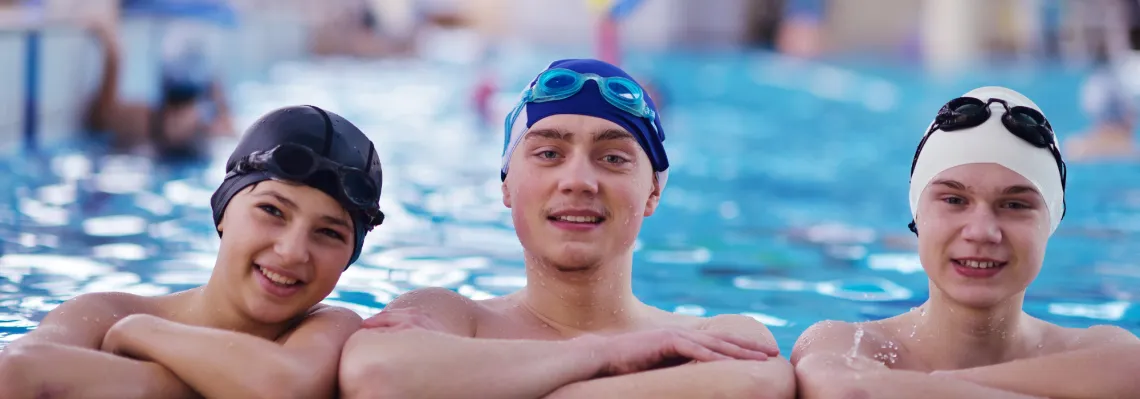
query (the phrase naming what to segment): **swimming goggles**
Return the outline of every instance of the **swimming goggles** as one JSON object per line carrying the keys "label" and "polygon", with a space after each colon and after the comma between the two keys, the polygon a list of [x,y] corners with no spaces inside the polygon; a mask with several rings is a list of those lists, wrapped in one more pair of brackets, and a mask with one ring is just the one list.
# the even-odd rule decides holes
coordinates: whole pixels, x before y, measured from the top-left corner
{"label": "swimming goggles", "polygon": [[379,226],[385,218],[378,206],[379,193],[376,185],[368,173],[357,168],[340,164],[318,154],[308,147],[291,143],[284,143],[266,151],[257,151],[241,159],[229,175],[240,175],[255,171],[265,171],[275,176],[291,181],[304,182],[315,173],[319,171],[329,171],[336,175],[342,200],[347,200],[353,210],[363,211],[368,218],[369,227]]}
{"label": "swimming goggles", "polygon": [[655,122],[657,115],[647,102],[645,91],[635,82],[625,77],[604,77],[590,73],[582,73],[562,68],[554,68],[542,72],[538,77],[533,87],[526,89],[519,104],[507,116],[505,123],[504,153],[510,144],[511,129],[527,103],[537,103],[561,100],[572,96],[580,91],[587,81],[595,81],[603,97],[607,102],[621,110],[634,116],[648,119],[658,141],[664,141],[664,135],[658,129]]}
{"label": "swimming goggles", "polygon": [[[960,97],[950,101],[941,108],[932,125],[919,144],[912,162],[911,174],[913,174],[921,151],[928,138],[937,130],[948,132],[972,128],[980,125],[991,117],[990,105],[994,103],[1002,105],[1005,110],[1001,117],[1002,124],[1009,132],[1036,147],[1049,150],[1055,158],[1060,174],[1062,192],[1065,188],[1067,177],[1067,167],[1057,146],[1053,129],[1043,114],[1032,108],[1021,106],[1010,107],[1003,99],[992,98],[987,101],[971,97]],[[917,230],[913,221],[909,226],[912,231]]]}

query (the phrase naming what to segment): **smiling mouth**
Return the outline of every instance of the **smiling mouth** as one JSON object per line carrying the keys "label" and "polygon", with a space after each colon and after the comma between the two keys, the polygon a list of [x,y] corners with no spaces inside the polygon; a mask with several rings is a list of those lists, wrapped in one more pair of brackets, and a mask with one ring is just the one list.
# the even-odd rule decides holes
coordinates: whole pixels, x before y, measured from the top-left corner
{"label": "smiling mouth", "polygon": [[275,273],[260,266],[254,263],[254,267],[267,279],[274,284],[283,287],[294,287],[303,283],[298,280],[294,279]]}
{"label": "smiling mouth", "polygon": [[550,216],[547,220],[553,221],[569,223],[586,224],[599,224],[605,221],[605,217],[589,216]]}
{"label": "smiling mouth", "polygon": [[967,260],[951,259],[952,262],[956,265],[973,269],[977,269],[981,270],[988,269],[999,268],[1003,267],[1008,264],[1008,262],[986,261]]}

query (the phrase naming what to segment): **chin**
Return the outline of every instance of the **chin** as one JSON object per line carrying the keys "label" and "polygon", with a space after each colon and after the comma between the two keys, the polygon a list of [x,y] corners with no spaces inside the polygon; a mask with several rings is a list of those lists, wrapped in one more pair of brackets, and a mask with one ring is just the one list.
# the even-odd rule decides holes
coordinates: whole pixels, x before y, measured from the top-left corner
{"label": "chin", "polygon": [[954,286],[947,290],[943,290],[947,297],[951,299],[955,302],[967,307],[977,309],[986,309],[998,306],[1015,296],[1016,292],[1012,287]]}
{"label": "chin", "polygon": [[557,248],[549,252],[543,257],[546,263],[555,269],[561,272],[579,272],[591,270],[597,267],[603,260],[600,254],[600,250],[592,245],[586,245],[578,243],[571,243],[561,245]]}

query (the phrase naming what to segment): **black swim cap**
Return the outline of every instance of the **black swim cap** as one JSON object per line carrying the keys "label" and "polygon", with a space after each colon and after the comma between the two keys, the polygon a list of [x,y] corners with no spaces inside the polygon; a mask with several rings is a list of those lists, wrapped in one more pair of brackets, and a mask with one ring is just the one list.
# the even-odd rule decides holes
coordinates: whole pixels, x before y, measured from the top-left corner
{"label": "black swim cap", "polygon": [[[336,163],[365,171],[376,187],[378,200],[382,184],[382,170],[372,142],[353,124],[337,114],[307,105],[281,108],[270,112],[258,119],[247,129],[226,164],[227,177],[212,196],[211,201],[215,226],[219,224],[230,199],[247,186],[273,178],[269,172],[253,171],[246,173],[231,173],[244,158],[257,151],[267,151],[279,145],[288,143],[301,145]],[[356,210],[345,198],[335,175],[331,172],[317,172],[301,183],[319,189],[338,201],[352,216],[355,235],[354,251],[346,268],[358,259],[366,233],[373,228],[372,218],[364,211]],[[378,210],[378,203],[373,206]]]}

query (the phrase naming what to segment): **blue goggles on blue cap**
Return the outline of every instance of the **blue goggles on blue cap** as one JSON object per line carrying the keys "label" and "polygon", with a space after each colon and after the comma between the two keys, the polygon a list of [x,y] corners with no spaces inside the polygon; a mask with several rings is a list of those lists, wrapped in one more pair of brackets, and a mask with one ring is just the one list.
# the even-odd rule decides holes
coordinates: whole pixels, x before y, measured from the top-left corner
{"label": "blue goggles on blue cap", "polygon": [[506,117],[503,151],[505,152],[510,144],[512,127],[527,103],[538,103],[562,100],[571,97],[582,89],[587,81],[595,81],[603,98],[613,106],[634,116],[647,119],[659,142],[665,139],[664,135],[656,126],[655,121],[657,117],[656,113],[647,103],[645,91],[636,82],[620,76],[604,77],[591,73],[582,73],[562,68],[552,68],[541,73],[532,87],[525,90],[519,103]]}

